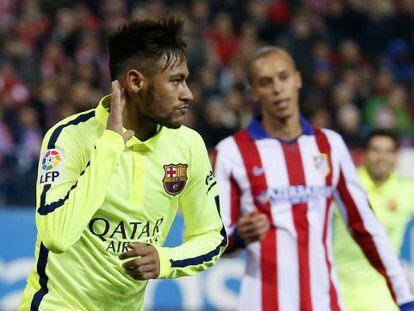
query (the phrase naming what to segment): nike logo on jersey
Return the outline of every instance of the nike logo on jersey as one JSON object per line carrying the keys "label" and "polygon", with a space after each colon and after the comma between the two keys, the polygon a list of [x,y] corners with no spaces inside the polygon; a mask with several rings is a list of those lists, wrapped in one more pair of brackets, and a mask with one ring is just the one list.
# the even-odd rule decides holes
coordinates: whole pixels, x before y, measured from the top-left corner
{"label": "nike logo on jersey", "polygon": [[252,170],[253,175],[256,176],[260,176],[264,174],[264,169],[261,167],[254,166]]}

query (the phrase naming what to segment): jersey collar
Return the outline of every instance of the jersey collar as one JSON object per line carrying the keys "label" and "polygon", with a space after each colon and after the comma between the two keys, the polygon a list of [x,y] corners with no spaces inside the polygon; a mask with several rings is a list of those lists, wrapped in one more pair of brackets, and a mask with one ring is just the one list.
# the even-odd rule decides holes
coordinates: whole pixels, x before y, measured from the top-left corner
{"label": "jersey collar", "polygon": [[[271,138],[268,134],[263,127],[261,123],[261,117],[259,116],[255,116],[250,123],[247,128],[247,130],[250,136],[253,140],[265,139],[266,138]],[[315,134],[309,122],[302,116],[300,116],[300,123],[303,131],[301,135],[313,135]]]}
{"label": "jersey collar", "polygon": [[[138,150],[148,149],[152,150],[155,146],[162,131],[162,126],[157,124],[157,133],[152,137],[145,141],[140,141],[135,135],[126,142],[126,147]],[[95,117],[98,123],[102,125],[105,129],[109,115],[109,109],[111,102],[111,95],[106,95],[100,100],[98,105],[95,111]],[[123,128],[124,133],[127,129]]]}
{"label": "jersey collar", "polygon": [[368,172],[365,166],[360,166],[359,168],[358,166],[358,171],[359,177],[364,186],[364,187],[368,192],[371,191],[381,191],[386,188],[390,186],[392,184],[397,181],[397,174],[395,171],[391,171],[389,177],[385,183],[378,187],[375,185]]}

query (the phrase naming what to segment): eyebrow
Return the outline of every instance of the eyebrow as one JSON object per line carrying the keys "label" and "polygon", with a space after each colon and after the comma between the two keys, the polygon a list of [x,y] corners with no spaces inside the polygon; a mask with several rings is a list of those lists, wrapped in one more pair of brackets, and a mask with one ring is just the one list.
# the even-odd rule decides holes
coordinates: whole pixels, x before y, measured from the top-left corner
{"label": "eyebrow", "polygon": [[170,79],[179,79],[183,80],[187,78],[188,76],[188,74],[181,73],[177,73],[172,75],[171,74]]}
{"label": "eyebrow", "polygon": [[[261,76],[257,79],[259,80],[266,79],[272,79],[274,75],[266,74],[266,75]],[[283,74],[289,74],[289,70],[281,69],[283,70],[281,70],[277,72],[276,72],[275,76],[277,76]]]}

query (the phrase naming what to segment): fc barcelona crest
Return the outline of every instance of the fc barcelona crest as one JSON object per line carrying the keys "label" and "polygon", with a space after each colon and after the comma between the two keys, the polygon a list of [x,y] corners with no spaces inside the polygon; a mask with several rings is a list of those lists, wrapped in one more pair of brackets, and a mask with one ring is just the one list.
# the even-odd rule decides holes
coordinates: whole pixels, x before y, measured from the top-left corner
{"label": "fc barcelona crest", "polygon": [[328,156],[327,154],[322,153],[313,157],[315,167],[322,175],[327,176],[330,172],[330,168]]}
{"label": "fc barcelona crest", "polygon": [[184,188],[187,181],[187,170],[188,164],[169,164],[163,166],[164,170],[163,187],[167,193],[174,196],[180,194]]}

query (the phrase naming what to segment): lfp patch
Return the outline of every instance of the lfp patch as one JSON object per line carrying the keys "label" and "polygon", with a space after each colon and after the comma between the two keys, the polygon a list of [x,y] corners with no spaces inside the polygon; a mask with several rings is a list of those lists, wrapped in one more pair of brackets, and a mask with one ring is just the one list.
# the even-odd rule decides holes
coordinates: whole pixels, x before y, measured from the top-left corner
{"label": "lfp patch", "polygon": [[174,196],[180,194],[184,188],[187,181],[187,170],[188,164],[169,164],[163,166],[164,170],[163,186],[165,191],[169,194]]}
{"label": "lfp patch", "polygon": [[42,159],[42,170],[47,171],[51,170],[59,166],[59,165],[62,160],[60,153],[58,149],[49,149],[51,150],[47,150],[47,151]]}
{"label": "lfp patch", "polygon": [[40,184],[53,182],[56,181],[60,174],[59,166],[60,166],[63,159],[63,152],[57,149],[48,149],[42,158],[41,163],[41,171]]}
{"label": "lfp patch", "polygon": [[327,154],[322,153],[313,157],[315,167],[322,175],[326,176],[328,175],[330,171],[330,167],[329,163],[328,156]]}

